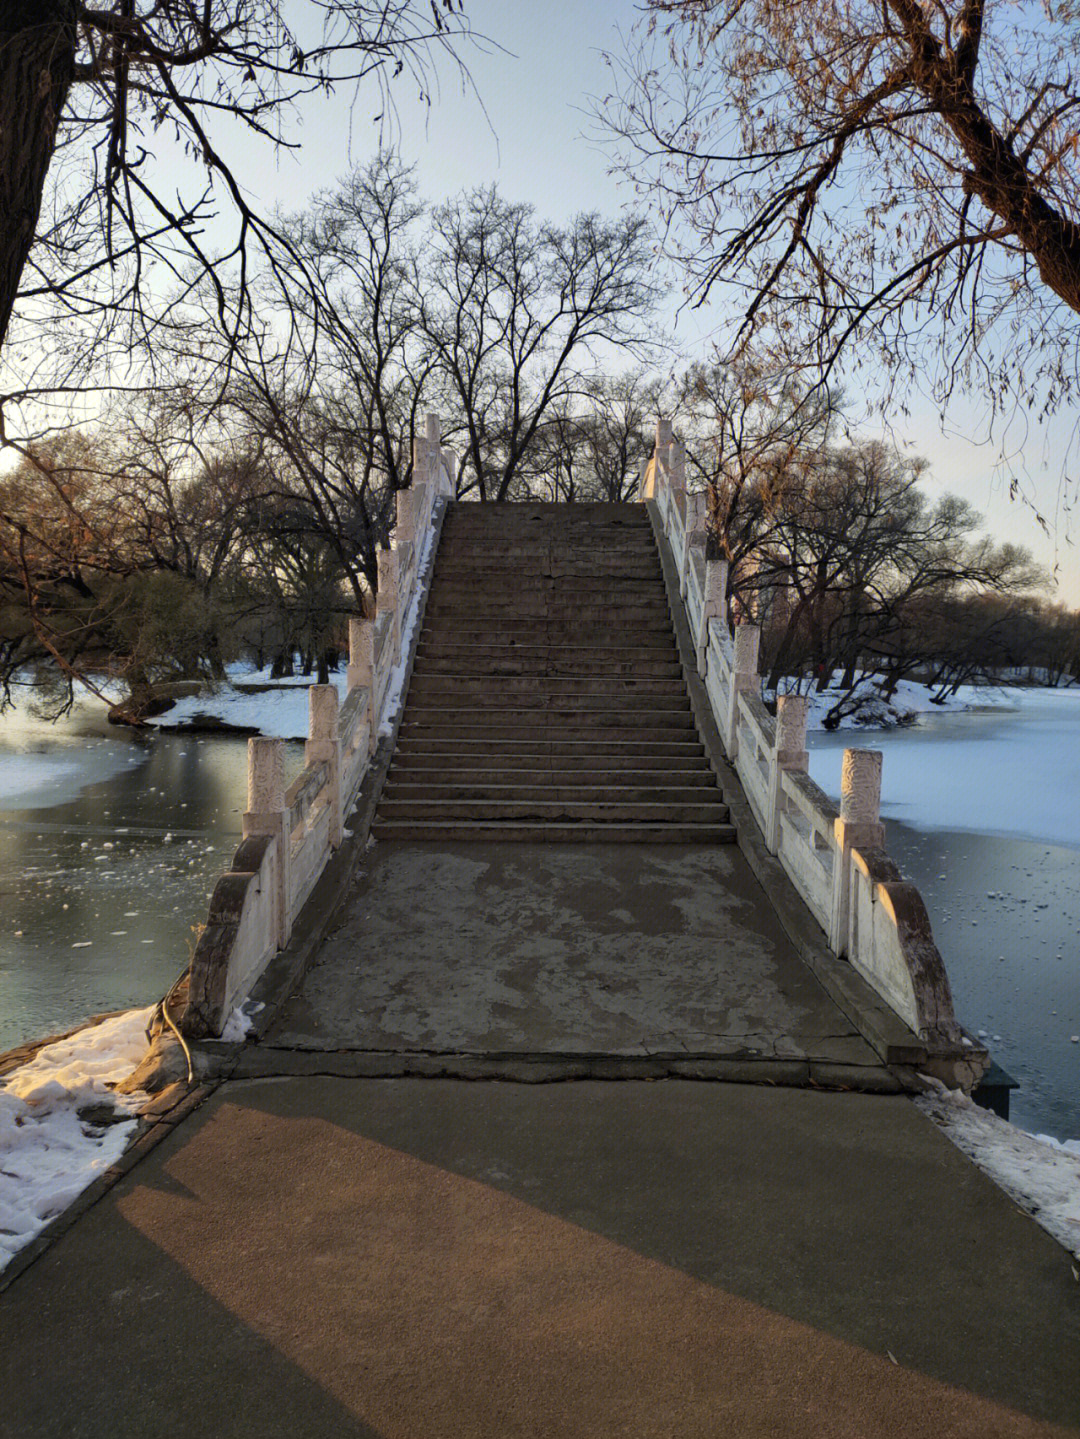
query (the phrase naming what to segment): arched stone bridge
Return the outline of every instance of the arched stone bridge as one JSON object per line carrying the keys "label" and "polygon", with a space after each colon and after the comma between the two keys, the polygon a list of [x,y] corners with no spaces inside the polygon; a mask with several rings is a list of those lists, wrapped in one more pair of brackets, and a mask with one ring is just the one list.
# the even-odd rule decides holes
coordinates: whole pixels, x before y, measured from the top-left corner
{"label": "arched stone bridge", "polygon": [[193,964],[182,1027],[191,1039],[217,1036],[238,1005],[249,1004],[264,1057],[333,1054],[360,1074],[692,1075],[847,1088],[896,1089],[915,1071],[970,1089],[988,1065],[987,1052],[960,1029],[923,903],[887,855],[879,816],[880,754],[848,750],[839,811],[807,775],[805,699],[783,697],[774,717],[760,701],[755,624],[727,625],[726,564],[705,559],[704,496],[686,494],[683,450],[663,421],[637,504],[468,504],[450,500],[452,464],[432,416],[416,447],[413,486],[399,494],[394,544],[381,555],[377,617],[351,623],[348,695],[341,707],[333,687],[313,687],[305,771],[286,789],[281,741],[252,740],[245,838],[216,890]]}
{"label": "arched stone bridge", "polygon": [[[454,505],[435,423],[417,447],[414,485],[400,496],[395,544],[381,559],[377,617],[352,624],[348,695],[313,687],[305,769],[286,787],[279,741],[252,740],[246,836],[216,890],[178,1012],[192,1049],[195,1085],[165,1035],[135,1083],[162,1087],[111,1186],[0,1298],[8,1372],[0,1430],[23,1439],[172,1434],[360,1439],[834,1436],[838,1439],[1038,1438],[1080,1433],[1080,1327],[1071,1259],[899,1092],[928,1071],[969,1087],[987,1058],[958,1028],[922,904],[882,849],[876,759],[849,755],[840,810],[807,779],[802,704],[787,699],[774,718],[759,704],[754,626],[726,627],[723,567],[706,563],[700,502],[684,493],[682,454],[662,425],[640,504],[614,507]],[[236,1043],[237,1008],[254,1023],[247,1043]]]}

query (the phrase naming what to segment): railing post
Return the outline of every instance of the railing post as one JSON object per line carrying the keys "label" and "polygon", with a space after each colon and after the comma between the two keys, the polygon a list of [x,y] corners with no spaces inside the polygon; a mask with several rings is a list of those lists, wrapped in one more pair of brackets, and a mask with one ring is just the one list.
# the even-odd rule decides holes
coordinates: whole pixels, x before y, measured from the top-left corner
{"label": "railing post", "polygon": [[707,516],[707,495],[704,491],[686,495],[686,520],[684,534],[684,547],[681,582],[681,595],[685,601],[688,591],[688,580],[691,564],[691,552],[694,547],[703,547],[705,543]]}
{"label": "railing post", "polygon": [[[662,502],[665,482],[667,477],[669,453],[672,439],[672,423],[669,419],[657,418],[653,455],[647,463],[643,474],[640,494],[643,500]],[[665,512],[661,507],[661,517]]]}
{"label": "railing post", "polygon": [[338,695],[334,685],[316,685],[309,687],[309,724],[308,737],[305,747],[305,765],[312,762],[327,763],[330,813],[329,842],[332,849],[339,847],[343,837],[343,811],[341,777],[341,750]]}
{"label": "railing post", "polygon": [[248,767],[247,808],[242,818],[242,827],[245,838],[253,836],[270,836],[276,840],[277,860],[274,870],[276,888],[275,901],[277,937],[277,948],[282,949],[287,944],[290,932],[289,900],[290,896],[290,879],[289,868],[291,837],[289,830],[289,815],[285,808],[284,759],[284,743],[278,738],[254,737],[248,740]]}
{"label": "railing post", "polygon": [[738,703],[740,694],[752,691],[757,687],[759,680],[757,665],[760,634],[758,627],[747,622],[736,627],[734,634],[734,661],[723,739],[729,761],[734,762],[738,752]]}
{"label": "railing post", "polygon": [[435,490],[435,494],[444,493],[451,501],[455,496],[455,490],[457,470],[457,457],[454,451],[449,448],[442,448],[440,452],[441,465],[440,478]]}
{"label": "railing post", "polygon": [[757,586],[749,587],[747,582],[759,573],[759,565],[755,556],[747,556],[741,562],[739,569],[739,577],[742,585],[737,585],[734,600],[735,622],[740,623],[747,621],[760,624],[763,617],[761,613],[760,594]]}
{"label": "railing post", "polygon": [[413,484],[429,482],[434,468],[432,461],[432,449],[425,436],[416,435],[413,441],[413,457],[412,478]]}
{"label": "railing post", "polygon": [[768,804],[767,808],[766,845],[771,853],[777,853],[780,845],[780,824],[783,807],[782,775],[787,771],[808,771],[808,754],[806,748],[806,735],[808,702],[805,696],[791,694],[778,696],[776,724],[776,746],[770,757]]}
{"label": "railing post", "polygon": [[417,496],[416,479],[416,469],[414,464],[414,482],[410,487],[396,491],[396,518],[395,537],[399,543],[411,543],[415,541],[416,525],[416,500]]}
{"label": "railing post", "polygon": [[685,495],[686,482],[685,473],[685,445],[680,439],[671,439],[668,455],[669,481],[671,489],[675,495]]}
{"label": "railing post", "polygon": [[375,686],[374,626],[373,622],[353,616],[349,622],[349,640],[350,650],[347,680],[349,692],[359,685],[367,689],[367,711],[369,731],[368,745],[369,752],[373,753],[377,746],[377,728],[375,708],[376,699]]}
{"label": "railing post", "polygon": [[708,668],[709,624],[714,619],[726,625],[726,601],[728,581],[728,562],[724,560],[706,560],[702,631],[698,639],[697,660],[699,676],[705,677]]}
{"label": "railing post", "polygon": [[378,566],[377,614],[388,614],[391,620],[393,636],[393,658],[395,665],[400,657],[401,634],[400,629],[400,612],[398,582],[398,554],[393,550],[379,550],[377,558]]}
{"label": "railing post", "polygon": [[845,749],[842,766],[840,815],[834,822],[835,849],[833,871],[833,890],[829,936],[830,947],[839,955],[845,952],[848,940],[851,886],[851,848],[884,848],[884,827],[880,821],[880,797],[883,752],[863,749]]}
{"label": "railing post", "polygon": [[437,414],[429,413],[425,415],[423,437],[417,437],[414,446],[414,476],[419,476],[423,483],[431,483],[434,497],[450,492],[443,463],[444,457],[441,440],[441,421]]}

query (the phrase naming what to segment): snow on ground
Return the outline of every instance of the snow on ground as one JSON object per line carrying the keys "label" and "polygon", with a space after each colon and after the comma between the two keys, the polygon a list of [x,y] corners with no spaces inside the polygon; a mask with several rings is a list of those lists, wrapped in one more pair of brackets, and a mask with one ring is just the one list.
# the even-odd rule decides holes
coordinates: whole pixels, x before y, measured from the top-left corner
{"label": "snow on ground", "polygon": [[262,1003],[248,1000],[233,1010],[222,1029],[219,1041],[227,1043],[243,1043],[254,1028],[254,1016],[265,1007]]}
{"label": "snow on ground", "polygon": [[965,685],[938,705],[931,700],[938,688],[906,680],[899,682],[890,701],[886,702],[881,696],[881,681],[871,674],[861,677],[849,698],[839,684],[839,671],[833,675],[833,685],[821,692],[813,688],[809,694],[808,730],[824,730],[824,719],[841,700],[845,710],[835,729],[885,728],[912,723],[918,716],[971,711],[1012,711],[1017,709],[1017,688]]}
{"label": "snow on ground", "polygon": [[[149,721],[160,728],[175,728],[197,717],[211,717],[233,726],[253,729],[266,736],[287,739],[305,739],[308,731],[308,688],[315,682],[312,677],[296,677],[284,680],[269,680],[268,671],[239,666],[231,666],[231,685],[213,693],[182,698],[169,711]],[[344,669],[330,674],[330,683],[335,686],[342,701],[346,694],[346,675]],[[276,688],[260,692],[253,689],[256,684],[273,684]]]}
{"label": "snow on ground", "polygon": [[958,1091],[951,1091],[932,1081],[934,1088],[913,1101],[976,1165],[1072,1254],[1080,1259],[1080,1140],[1060,1141],[1045,1135],[1031,1136],[978,1105]]}
{"label": "snow on ground", "polygon": [[[287,739],[305,739],[308,731],[308,688],[314,681],[311,676],[296,676],[272,680],[269,667],[256,668],[242,662],[227,667],[230,684],[214,693],[182,698],[168,712],[149,721],[160,728],[176,728],[196,718],[213,718],[233,726],[255,730],[266,736]],[[401,622],[401,658],[391,672],[384,702],[384,718],[379,734],[388,736],[402,702],[408,656],[419,615],[420,591],[417,587]],[[419,559],[418,573],[422,573],[430,558],[436,534],[433,524],[426,532]],[[329,676],[343,702],[347,694],[347,677],[344,667]]]}
{"label": "snow on ground", "polygon": [[86,1028],[42,1048],[34,1058],[0,1080],[0,1270],[95,1179],[121,1156],[135,1129],[137,1112],[146,1095],[118,1095],[109,1087],[128,1077],[148,1051],[146,1031],[154,1009],[132,1010]]}

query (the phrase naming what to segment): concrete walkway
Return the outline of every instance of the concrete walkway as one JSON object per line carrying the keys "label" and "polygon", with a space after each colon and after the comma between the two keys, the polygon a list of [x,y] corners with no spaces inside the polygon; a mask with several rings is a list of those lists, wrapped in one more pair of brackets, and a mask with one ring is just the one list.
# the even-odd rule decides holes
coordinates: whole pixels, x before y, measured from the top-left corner
{"label": "concrete walkway", "polygon": [[[743,853],[735,847],[382,843],[364,852],[335,932],[261,1044],[246,1047],[206,1102],[178,1124],[0,1295],[0,1439],[286,1439],[879,1439],[935,1439],[1080,1435],[1080,1293],[1067,1256],[898,1094],[837,1092],[847,1074],[880,1089],[896,1081],[793,949]],[[534,1083],[372,1076],[371,1063],[498,1077],[539,1058],[528,1079],[645,1071],[662,1055],[673,1078]],[[701,1081],[727,1063],[745,1077],[803,1087]]]}
{"label": "concrete walkway", "polygon": [[747,1060],[809,1060],[825,1065],[876,1066],[877,1056],[799,958],[742,853],[734,846],[411,844],[379,843],[365,854],[338,927],[264,1043],[274,1048],[505,1055],[699,1056]]}
{"label": "concrete walkway", "polygon": [[943,1439],[1075,1434],[1080,1421],[1080,1294],[1065,1256],[902,1098],[688,1082],[525,1085],[311,1078],[226,1083],[1,1296],[0,1434],[9,1439],[153,1439],[184,1435],[391,1439],[621,1439],[768,1436]]}

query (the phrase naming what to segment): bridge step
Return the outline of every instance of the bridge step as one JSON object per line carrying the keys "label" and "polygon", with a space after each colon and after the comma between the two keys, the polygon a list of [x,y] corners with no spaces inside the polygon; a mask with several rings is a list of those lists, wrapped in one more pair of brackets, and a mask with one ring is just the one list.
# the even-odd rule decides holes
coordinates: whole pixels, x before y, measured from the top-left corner
{"label": "bridge step", "polygon": [[379,808],[371,831],[376,839],[451,842],[473,841],[507,843],[536,842],[559,843],[632,843],[710,845],[734,843],[737,835],[731,824],[673,823],[635,823],[551,822],[519,823],[496,821],[425,822],[413,820],[385,820]]}
{"label": "bridge step", "polygon": [[623,633],[638,633],[644,630],[670,631],[671,619],[666,604],[630,604],[587,606],[568,601],[554,601],[549,605],[523,596],[516,605],[511,595],[502,600],[479,599],[466,609],[457,601],[429,600],[425,616],[430,625],[446,620],[445,629],[449,631],[461,625],[473,628],[493,623],[507,629],[522,632],[530,622],[574,624],[575,633],[581,638],[588,636],[599,638],[606,628],[615,627]]}
{"label": "bridge step", "polygon": [[481,623],[467,616],[442,618],[437,628],[427,619],[419,637],[419,645],[440,649],[501,649],[509,653],[531,652],[556,648],[568,656],[584,650],[593,651],[606,648],[620,655],[625,649],[661,651],[668,655],[675,653],[669,617],[666,626],[659,622],[655,628],[612,631],[611,627],[591,629],[583,624],[567,620],[554,623],[541,619],[518,621],[505,618],[497,623]]}
{"label": "bridge step", "polygon": [[492,526],[502,531],[513,528],[535,526],[537,532],[552,533],[568,529],[584,530],[597,525],[608,535],[641,529],[651,532],[648,516],[643,507],[621,503],[585,503],[567,504],[552,502],[473,503],[466,501],[455,506],[447,516],[447,521],[457,529],[466,530]]}
{"label": "bridge step", "polygon": [[378,838],[515,841],[718,844],[735,839],[729,813],[696,729],[675,640],[664,581],[647,513],[639,505],[456,505],[447,510],[395,754],[371,832]]}
{"label": "bridge step", "polygon": [[516,651],[471,651],[467,646],[450,650],[432,650],[422,644],[418,649],[416,663],[423,677],[458,676],[467,669],[477,678],[619,679],[670,679],[682,682],[682,671],[677,659],[630,659],[626,658],[588,659],[567,658],[556,652],[532,656]]}
{"label": "bridge step", "polygon": [[666,592],[659,576],[651,579],[627,575],[593,573],[589,574],[554,576],[540,573],[535,565],[523,560],[518,564],[508,566],[504,572],[487,571],[477,574],[455,574],[433,579],[431,597],[454,598],[469,608],[481,600],[527,597],[545,603],[584,601],[595,603],[666,603]]}
{"label": "bridge step", "polygon": [[409,698],[415,704],[425,701],[440,705],[479,700],[488,705],[504,706],[522,699],[525,707],[548,707],[563,703],[567,708],[603,707],[606,702],[625,703],[632,708],[646,708],[655,702],[658,708],[668,708],[668,701],[677,700],[677,709],[689,706],[682,679],[631,677],[562,676],[503,676],[425,673],[414,678]]}
{"label": "bridge step", "polygon": [[558,762],[561,768],[576,769],[592,767],[613,770],[661,764],[665,772],[709,765],[703,747],[691,736],[685,733],[675,740],[654,742],[624,737],[620,731],[618,740],[599,745],[591,738],[575,739],[563,736],[556,740],[517,736],[507,740],[477,740],[401,735],[395,751],[395,764],[407,762],[426,768],[454,767],[487,770],[509,767],[529,767]]}
{"label": "bridge step", "polygon": [[632,802],[547,799],[525,800],[422,800],[402,799],[384,796],[379,805],[380,815],[386,819],[433,821],[487,820],[579,822],[644,822],[650,820],[667,823],[690,822],[721,824],[729,821],[728,807],[720,801],[661,802],[636,801]]}
{"label": "bridge step", "polygon": [[585,546],[570,552],[538,552],[521,547],[494,552],[486,548],[466,549],[455,547],[440,555],[440,580],[447,581],[478,579],[501,580],[512,574],[523,564],[529,564],[531,577],[537,580],[566,581],[607,580],[636,582],[650,584],[657,581],[655,548],[643,544],[628,552],[624,547],[598,554],[593,547]]}
{"label": "bridge step", "polygon": [[[426,739],[437,738],[455,738],[481,741],[514,740],[530,729],[539,739],[551,739],[560,734],[571,732],[593,745],[622,738],[640,727],[639,718],[612,711],[608,723],[602,726],[586,716],[572,714],[544,724],[534,713],[483,722],[470,712],[457,719],[440,721],[420,719],[406,722],[408,735]],[[680,724],[679,717],[661,725],[651,725],[643,734],[653,742],[693,737],[692,719],[688,714]]]}
{"label": "bridge step", "polygon": [[596,783],[597,775],[591,772],[572,772],[558,776],[517,772],[518,778],[507,778],[505,773],[487,774],[481,779],[466,772],[437,778],[413,775],[408,778],[392,771],[384,791],[384,800],[419,804],[451,802],[455,804],[490,801],[499,803],[530,804],[537,802],[563,805],[618,806],[630,804],[670,805],[711,803],[716,797],[715,777],[710,775],[693,776],[689,782],[676,785],[667,777],[660,781],[656,775],[646,775],[642,783]]}

